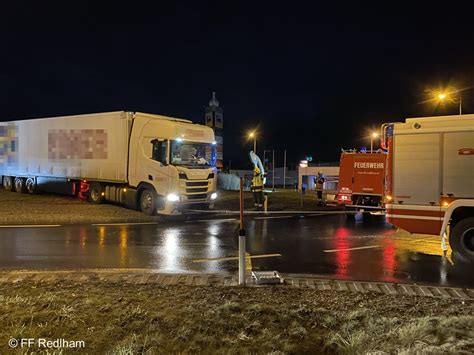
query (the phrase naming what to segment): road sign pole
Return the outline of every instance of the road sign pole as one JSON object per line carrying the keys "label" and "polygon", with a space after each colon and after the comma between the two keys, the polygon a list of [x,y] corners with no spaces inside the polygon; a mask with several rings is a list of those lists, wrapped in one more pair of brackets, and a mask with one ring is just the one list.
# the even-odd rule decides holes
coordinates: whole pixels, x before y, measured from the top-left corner
{"label": "road sign pole", "polygon": [[245,264],[246,246],[246,242],[245,235],[246,235],[244,227],[244,210],[243,187],[243,179],[244,178],[240,177],[240,190],[239,194],[240,206],[240,217],[239,240],[239,285],[244,286],[246,282],[245,279]]}
{"label": "road sign pole", "polygon": [[272,153],[273,157],[272,155],[272,190],[274,193],[275,189],[275,152],[273,149]]}

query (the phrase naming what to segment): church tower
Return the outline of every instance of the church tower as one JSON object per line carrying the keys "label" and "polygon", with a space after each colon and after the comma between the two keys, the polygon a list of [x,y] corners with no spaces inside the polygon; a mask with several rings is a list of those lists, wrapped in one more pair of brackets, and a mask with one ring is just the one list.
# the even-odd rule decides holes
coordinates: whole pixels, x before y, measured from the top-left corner
{"label": "church tower", "polygon": [[219,102],[216,97],[216,93],[212,91],[212,97],[209,104],[206,108],[205,115],[205,124],[210,127],[214,130],[215,137],[217,145],[216,149],[217,151],[217,167],[221,169],[223,166],[223,111],[222,107],[219,107]]}

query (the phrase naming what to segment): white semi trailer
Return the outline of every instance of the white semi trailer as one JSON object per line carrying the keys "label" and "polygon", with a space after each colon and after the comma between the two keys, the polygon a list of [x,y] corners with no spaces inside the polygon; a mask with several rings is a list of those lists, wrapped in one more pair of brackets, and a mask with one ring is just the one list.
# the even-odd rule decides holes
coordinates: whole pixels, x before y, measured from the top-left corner
{"label": "white semi trailer", "polygon": [[0,123],[0,179],[5,190],[26,193],[34,193],[52,184],[65,186],[72,193],[83,190],[91,203],[99,204],[105,200],[126,205],[150,215],[157,214],[178,214],[188,207],[199,208],[210,208],[216,198],[216,146],[212,129],[187,120],[151,114],[120,111],[112,112],[5,122]]}

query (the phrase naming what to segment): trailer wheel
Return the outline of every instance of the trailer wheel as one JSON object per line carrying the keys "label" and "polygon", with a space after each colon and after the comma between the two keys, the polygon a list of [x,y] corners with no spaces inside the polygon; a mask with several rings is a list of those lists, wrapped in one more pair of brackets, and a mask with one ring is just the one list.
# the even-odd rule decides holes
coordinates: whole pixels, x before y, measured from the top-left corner
{"label": "trailer wheel", "polygon": [[95,204],[99,204],[103,202],[104,198],[104,191],[102,184],[101,184],[97,182],[91,182],[89,186],[88,195],[88,199],[90,203]]}
{"label": "trailer wheel", "polygon": [[140,210],[144,213],[151,216],[155,214],[156,208],[156,202],[157,198],[155,193],[153,190],[149,189],[143,189],[140,195]]}
{"label": "trailer wheel", "polygon": [[474,217],[470,217],[460,220],[452,229],[450,235],[449,241],[454,255],[459,259],[468,262],[474,262]]}
{"label": "trailer wheel", "polygon": [[26,181],[26,189],[29,194],[35,194],[36,192],[36,183],[35,179],[30,177]]}
{"label": "trailer wheel", "polygon": [[25,179],[24,179],[20,177],[16,177],[14,181],[14,183],[15,191],[21,193],[25,193],[26,191],[25,183]]}
{"label": "trailer wheel", "polygon": [[2,184],[5,190],[8,191],[13,191],[13,184],[12,177],[8,176],[4,176],[3,178],[3,182]]}

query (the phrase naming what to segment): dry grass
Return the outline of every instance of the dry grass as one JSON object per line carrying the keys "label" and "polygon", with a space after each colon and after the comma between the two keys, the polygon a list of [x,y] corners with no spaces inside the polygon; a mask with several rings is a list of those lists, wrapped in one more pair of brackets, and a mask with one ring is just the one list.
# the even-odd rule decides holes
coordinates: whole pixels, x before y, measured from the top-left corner
{"label": "dry grass", "polygon": [[8,353],[7,340],[12,337],[19,338],[26,337],[56,339],[85,340],[88,353],[136,354],[149,353],[216,353],[339,353],[352,354],[384,352],[395,353],[430,353],[437,352],[472,353],[474,349],[474,303],[470,302],[413,297],[357,294],[340,292],[270,288],[246,288],[200,287],[146,285],[139,286],[108,283],[76,284],[67,282],[48,284],[26,282],[19,284],[0,284],[0,353]]}

